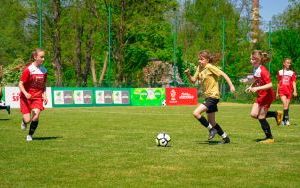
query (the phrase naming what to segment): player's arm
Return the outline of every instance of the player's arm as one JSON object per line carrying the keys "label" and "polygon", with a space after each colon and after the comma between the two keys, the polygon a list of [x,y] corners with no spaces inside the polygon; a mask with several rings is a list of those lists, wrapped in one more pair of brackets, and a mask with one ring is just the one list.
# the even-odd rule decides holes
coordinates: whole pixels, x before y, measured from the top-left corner
{"label": "player's arm", "polygon": [[220,71],[220,75],[225,79],[228,84],[230,88],[231,93],[232,92],[235,92],[235,88],[234,85],[233,85],[231,80],[227,74],[221,70]]}
{"label": "player's arm", "polygon": [[30,94],[25,90],[24,83],[23,81],[19,81],[19,84],[18,84],[20,91],[24,94],[27,99],[30,99],[31,98],[31,94]]}
{"label": "player's arm", "polygon": [[269,83],[261,86],[253,87],[251,86],[245,90],[249,92],[250,92],[250,91],[254,93],[255,92],[261,90],[266,90],[270,88],[272,88],[272,82]]}
{"label": "player's arm", "polygon": [[297,96],[297,92],[296,81],[293,81],[293,96],[296,97]]}
{"label": "player's arm", "polygon": [[42,98],[45,105],[48,103],[48,99],[46,91],[46,86],[47,78],[47,74],[45,74],[45,78],[44,83],[45,81],[44,91],[42,95]]}
{"label": "player's arm", "polygon": [[197,80],[198,68],[197,69],[197,70],[194,76],[193,77],[190,73],[190,70],[188,69],[187,68],[184,72],[188,78],[190,82],[194,84]]}

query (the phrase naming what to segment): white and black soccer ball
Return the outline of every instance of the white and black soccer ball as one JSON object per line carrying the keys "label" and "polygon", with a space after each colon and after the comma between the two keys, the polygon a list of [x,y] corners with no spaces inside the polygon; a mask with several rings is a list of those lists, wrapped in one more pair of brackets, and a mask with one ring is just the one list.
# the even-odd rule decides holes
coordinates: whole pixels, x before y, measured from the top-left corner
{"label": "white and black soccer ball", "polygon": [[166,100],[163,100],[161,104],[162,106],[166,106]]}
{"label": "white and black soccer ball", "polygon": [[155,141],[156,141],[157,146],[161,146],[166,147],[171,140],[171,138],[169,134],[162,132],[163,133],[159,133],[156,137]]}

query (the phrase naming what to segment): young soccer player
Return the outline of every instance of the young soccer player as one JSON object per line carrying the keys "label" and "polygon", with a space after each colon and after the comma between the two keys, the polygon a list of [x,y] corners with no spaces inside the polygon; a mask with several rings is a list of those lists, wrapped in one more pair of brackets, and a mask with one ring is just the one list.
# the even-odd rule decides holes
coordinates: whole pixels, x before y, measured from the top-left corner
{"label": "young soccer player", "polygon": [[284,126],[288,126],[290,125],[289,116],[289,105],[293,95],[295,97],[297,96],[296,81],[296,76],[295,72],[290,69],[292,61],[290,58],[286,58],[283,62],[283,69],[278,71],[277,77],[278,81],[276,96],[280,98],[283,104],[284,113],[283,118],[282,125]]}
{"label": "young soccer player", "polygon": [[44,57],[45,53],[43,49],[37,49],[32,52],[30,63],[23,71],[19,82],[20,96],[20,109],[23,115],[23,120],[21,126],[21,130],[26,130],[28,122],[30,124],[29,133],[26,138],[27,141],[32,141],[32,136],[37,128],[40,114],[41,111],[44,110],[43,103],[47,104],[48,100],[46,94],[46,90],[47,70],[42,65],[44,61]]}
{"label": "young soccer player", "polygon": [[263,139],[257,140],[261,143],[274,143],[274,141],[269,124],[266,118],[271,117],[276,117],[277,123],[282,121],[282,112],[268,111],[272,102],[273,102],[275,98],[275,94],[272,88],[272,84],[270,74],[266,67],[263,65],[270,60],[267,53],[263,52],[259,50],[254,50],[251,55],[251,63],[254,68],[254,79],[252,85],[246,89],[246,92],[250,92],[257,93],[257,97],[252,107],[251,113],[251,117],[259,120],[261,127],[264,132],[266,137]]}
{"label": "young soccer player", "polygon": [[[209,51],[205,50],[199,52],[198,56],[198,60],[199,64],[197,67],[196,73],[192,77],[189,69],[185,70],[185,73],[191,83],[195,83],[198,80],[203,87],[205,97],[205,101],[201,104],[194,110],[193,115],[201,124],[209,130],[209,135],[208,139],[210,140],[214,138],[215,134],[218,133],[223,139],[221,143],[230,143],[230,140],[227,134],[223,131],[221,127],[215,120],[215,114],[218,110],[217,105],[219,101],[220,96],[219,85],[218,81],[221,76],[225,78],[230,87],[230,91],[234,93],[235,89],[229,77],[222,71],[214,65],[219,59],[215,54],[211,54]],[[202,115],[206,111],[208,120]]]}
{"label": "young soccer player", "polygon": [[10,106],[5,104],[4,100],[3,102],[2,99],[2,94],[3,96],[2,92],[3,94],[2,89],[0,86],[0,109],[5,109],[9,115],[11,111],[10,110]]}

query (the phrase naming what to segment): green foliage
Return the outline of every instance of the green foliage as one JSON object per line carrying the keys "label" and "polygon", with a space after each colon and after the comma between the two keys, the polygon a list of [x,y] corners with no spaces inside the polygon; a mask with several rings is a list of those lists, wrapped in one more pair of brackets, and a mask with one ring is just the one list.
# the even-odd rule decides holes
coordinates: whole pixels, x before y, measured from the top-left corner
{"label": "green foliage", "polygon": [[24,61],[21,59],[15,59],[15,61],[7,66],[5,68],[3,71],[3,77],[0,83],[1,86],[17,86],[22,72],[23,68],[25,65]]}
{"label": "green foliage", "polygon": [[[223,0],[212,0],[208,1],[196,0],[177,1],[173,0],[149,0],[145,1],[129,0],[114,1],[110,0],[83,0],[69,1],[61,0],[61,18],[58,24],[60,31],[61,60],[63,69],[63,86],[73,86],[77,84],[77,79],[82,80],[84,70],[88,70],[88,86],[92,86],[92,80],[87,61],[87,56],[90,52],[92,58],[95,62],[96,73],[98,79],[102,70],[106,54],[109,50],[108,40],[111,39],[111,57],[104,81],[106,86],[122,86],[129,85],[142,86],[142,70],[148,64],[148,60],[154,58],[176,65],[186,85],[188,81],[183,74],[183,70],[197,64],[197,54],[200,50],[207,49],[213,52],[223,53],[219,66],[232,78],[239,78],[251,73],[252,68],[249,62],[249,58],[251,50],[250,35],[251,18],[243,16],[237,6],[237,1]],[[0,9],[0,15],[5,18],[0,21],[0,64],[5,65],[4,69],[9,69],[8,65],[19,59],[24,61],[28,59],[32,50],[37,47],[39,34],[38,6],[37,1],[23,1],[19,0],[13,1],[3,0]],[[282,58],[289,57],[293,58],[293,67],[298,73],[300,65],[299,54],[299,1],[293,0],[287,10],[273,20],[270,30],[262,30],[258,48],[272,53],[272,62],[269,66],[273,77],[282,66]],[[47,53],[45,65],[49,73],[49,85],[55,85],[55,71],[52,64],[54,54],[54,42],[53,1],[43,1],[42,27],[43,47]],[[111,8],[111,19],[112,23],[110,37],[108,30],[109,8]],[[76,64],[79,58],[81,71],[77,75]],[[89,43],[91,37],[92,48],[89,52]],[[242,1],[249,5],[250,1]],[[82,33],[77,29],[82,27]]]}

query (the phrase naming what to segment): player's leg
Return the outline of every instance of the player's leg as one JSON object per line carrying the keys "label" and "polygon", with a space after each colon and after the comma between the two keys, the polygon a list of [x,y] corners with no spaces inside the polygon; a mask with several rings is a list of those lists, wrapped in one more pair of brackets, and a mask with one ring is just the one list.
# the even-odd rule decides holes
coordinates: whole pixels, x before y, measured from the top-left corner
{"label": "player's leg", "polygon": [[[210,112],[212,113],[207,113],[209,123],[212,125],[213,125],[213,129],[211,129],[210,134],[209,136],[213,138],[214,137],[217,132],[218,134],[218,135],[222,137],[223,141],[222,143],[230,143],[230,140],[226,132],[224,132],[220,125],[217,122],[216,124],[215,117],[215,112]],[[214,130],[216,131],[213,131]]]}
{"label": "player's leg", "polygon": [[29,124],[31,120],[31,110],[29,106],[29,104],[27,100],[21,97],[20,98],[20,109],[22,114],[23,114],[22,118],[21,127],[22,130],[26,130],[27,126],[28,122]]}
{"label": "player's leg", "polygon": [[[27,141],[30,141],[32,140],[32,136],[35,132],[38,126],[40,113],[44,108],[43,105],[43,100],[41,99],[35,99],[37,100],[32,100],[31,104],[30,105],[30,106],[32,110],[32,115],[30,127],[28,136],[27,137]],[[29,137],[29,140],[28,139]]]}
{"label": "player's leg", "polygon": [[207,107],[202,104],[200,104],[193,112],[193,116],[205,127],[207,128],[209,126],[209,122],[206,119],[202,114],[207,111]]}
{"label": "player's leg", "polygon": [[260,121],[261,127],[262,129],[265,134],[266,138],[261,140],[260,142],[263,143],[274,143],[274,140],[272,135],[270,126],[267,120],[266,121],[266,117],[268,110],[269,106],[262,106],[259,111],[258,117],[259,123]]}
{"label": "player's leg", "polygon": [[33,115],[32,118],[29,131],[29,135],[33,136],[31,135],[33,135],[35,131],[38,126],[39,118],[41,110],[36,108],[32,110]]}
{"label": "player's leg", "polygon": [[250,111],[250,116],[255,119],[258,119],[258,115],[259,115],[260,108],[258,104],[259,103],[254,103],[252,106],[251,113]]}
{"label": "player's leg", "polygon": [[281,100],[283,104],[283,116],[282,125],[286,125],[288,124],[289,126],[289,106],[290,100],[287,96],[283,95],[282,97],[281,95]]}

